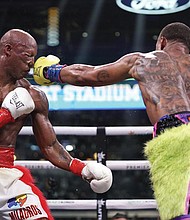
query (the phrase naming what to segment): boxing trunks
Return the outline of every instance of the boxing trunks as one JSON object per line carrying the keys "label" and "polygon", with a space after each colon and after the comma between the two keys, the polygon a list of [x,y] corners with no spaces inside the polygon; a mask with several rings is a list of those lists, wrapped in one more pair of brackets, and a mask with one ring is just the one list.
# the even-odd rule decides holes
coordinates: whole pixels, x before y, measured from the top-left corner
{"label": "boxing trunks", "polygon": [[34,181],[28,169],[24,167],[20,166],[14,166],[14,147],[0,147],[0,219],[3,220],[36,220],[45,217],[49,220],[53,220],[53,217],[51,215],[45,199],[41,191],[35,186]]}
{"label": "boxing trunks", "polygon": [[153,135],[153,137],[155,137],[163,132],[164,132],[164,130],[168,128],[177,127],[183,124],[188,124],[190,121],[190,112],[179,112],[181,113],[172,114],[163,116],[154,126]]}
{"label": "boxing trunks", "polygon": [[[179,113],[168,115],[163,116],[154,126],[153,133],[153,137],[157,137],[154,139],[157,139],[159,135],[160,136],[158,142],[154,142],[154,144],[153,148],[156,146],[159,146],[160,141],[163,139],[166,141],[165,144],[165,150],[161,151],[160,152],[160,157],[163,153],[163,157],[166,152],[169,152],[166,154],[170,155],[169,151],[167,151],[169,145],[165,136],[161,135],[168,129],[181,126],[185,124],[189,124],[190,120],[190,112],[179,112]],[[160,219],[169,220],[183,220],[190,219],[190,183],[189,181],[189,185],[187,188],[186,195],[186,199],[185,199],[183,204],[185,204],[184,207],[184,214],[176,217],[174,218],[162,218]],[[160,162],[162,157],[161,156],[159,160],[153,160],[152,167],[151,169],[155,169],[155,168],[158,164],[158,171],[160,168],[160,173],[165,172],[161,170],[164,169],[162,166],[162,162]],[[176,140],[175,133],[174,136],[169,138],[171,141],[171,145],[173,142],[173,147],[171,147],[171,151],[175,149],[174,144]],[[174,157],[171,152],[171,156],[168,156],[168,164],[170,164],[170,159]],[[154,181],[154,177],[156,173],[159,173],[159,171],[156,172],[152,171],[153,179],[153,183]],[[178,161],[178,157],[176,153],[176,159],[174,159],[174,163],[176,162],[177,165]],[[157,165],[154,165],[154,161],[158,161],[159,161]],[[184,192],[185,190],[186,185],[184,183]],[[164,210],[163,206],[160,211]],[[182,150],[180,150],[186,154],[187,153]],[[157,152],[158,152],[160,148],[158,147]],[[184,178],[186,174],[184,171]],[[184,141],[184,145],[187,144]],[[169,172],[167,176],[170,176]],[[188,135],[186,138],[189,139]],[[182,159],[181,164],[183,164]],[[177,184],[176,186],[176,191],[177,189]],[[159,188],[157,190],[159,193]],[[190,160],[188,157],[187,155],[188,160]],[[175,138],[175,140],[173,139],[171,138]],[[169,167],[168,165],[168,169],[169,171]],[[179,200],[182,198],[178,198]],[[162,177],[161,173],[160,176]],[[181,177],[178,176],[180,179]],[[189,169],[189,167],[186,168]],[[188,129],[187,132],[188,134]],[[166,165],[165,167],[166,170]],[[172,194],[171,197],[172,199]],[[182,201],[183,202],[183,198]]]}

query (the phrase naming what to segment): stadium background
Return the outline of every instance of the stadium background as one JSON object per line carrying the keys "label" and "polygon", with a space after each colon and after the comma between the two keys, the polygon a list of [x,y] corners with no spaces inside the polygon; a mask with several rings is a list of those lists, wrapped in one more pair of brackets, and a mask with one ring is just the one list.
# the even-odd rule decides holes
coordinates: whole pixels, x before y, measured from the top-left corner
{"label": "stadium background", "polygon": [[[12,28],[20,28],[27,31],[32,34],[37,41],[39,48],[37,57],[44,55],[53,54],[58,56],[61,60],[61,64],[84,63],[96,65],[114,61],[129,52],[138,51],[146,52],[154,50],[157,36],[161,28],[168,23],[176,21],[183,22],[190,26],[190,9],[175,13],[163,15],[145,15],[128,12],[119,8],[116,4],[115,0],[45,0],[0,0],[0,34],[1,36],[8,30]],[[75,109],[63,110],[50,110],[49,115],[51,121],[53,125],[66,126],[149,126],[150,124],[144,109],[123,109],[103,109],[95,110],[92,105],[90,110],[79,110]],[[51,172],[44,170],[33,171],[37,184],[48,199],[81,199],[96,198],[96,195],[89,188],[88,184],[78,178],[74,178],[72,174],[58,170]],[[114,184],[108,194],[108,198],[119,198],[124,199],[129,198],[153,198],[147,171],[114,171]],[[117,136],[109,137],[108,142],[108,159],[113,160],[139,160],[143,159],[143,143],[150,139],[150,135],[142,136]],[[63,145],[72,144],[74,147],[70,154],[83,160],[90,159],[96,159],[96,150],[95,137],[83,136],[69,136],[59,135],[58,138]],[[43,158],[33,136],[18,136],[16,155],[17,159],[26,160],[42,160]],[[53,212],[58,219],[94,219],[89,217],[85,217],[85,213],[79,214],[73,212],[73,216],[68,217],[65,210]],[[132,217],[136,215],[143,220],[141,212],[127,212]],[[152,217],[147,215],[144,219],[156,219],[153,212]],[[53,24],[53,31],[58,30],[57,35],[50,32]],[[28,78],[33,84],[32,76],[29,73]],[[30,125],[30,121],[26,121],[26,125]],[[54,19],[58,15],[58,20]],[[66,217],[58,217],[62,215]]]}

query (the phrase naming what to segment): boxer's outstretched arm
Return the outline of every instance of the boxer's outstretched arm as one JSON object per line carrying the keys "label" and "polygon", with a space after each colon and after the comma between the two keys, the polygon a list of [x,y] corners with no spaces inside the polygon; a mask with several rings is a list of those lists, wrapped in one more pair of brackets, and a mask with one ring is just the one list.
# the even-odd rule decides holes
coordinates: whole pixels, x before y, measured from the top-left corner
{"label": "boxer's outstretched arm", "polygon": [[32,125],[37,144],[40,148],[46,159],[48,160],[56,166],[63,169],[68,170],[69,170],[69,165],[72,159],[70,155],[58,141],[56,137],[56,135],[52,125],[48,117],[48,102],[45,93],[34,88],[33,89],[33,93],[32,91],[35,101],[35,109],[32,113]]}
{"label": "boxer's outstretched arm", "polygon": [[56,137],[55,131],[54,131],[53,127],[48,118],[48,104],[47,99],[45,95],[42,91],[37,91],[33,91],[35,99],[35,109],[32,113],[32,117],[33,129],[34,133],[37,143],[45,157],[48,160],[53,164],[61,169],[69,171],[81,177],[89,182],[91,187],[93,191],[99,193],[103,193],[107,191],[111,187],[112,183],[112,174],[110,169],[102,164],[98,164],[95,162],[92,164],[91,162],[85,163],[80,160],[76,158],[73,158],[59,142]]}
{"label": "boxer's outstretched arm", "polygon": [[138,54],[132,54],[124,56],[115,62],[103,65],[98,66],[94,66],[81,64],[75,64],[62,68],[60,74],[60,80],[64,83],[68,83],[73,85],[84,86],[101,86],[108,85],[120,82],[126,79],[131,78],[133,77],[130,72],[130,71],[134,65],[138,57]]}
{"label": "boxer's outstretched arm", "polygon": [[[52,56],[42,57],[37,60],[34,65],[34,79],[38,84],[45,85],[53,83],[51,82],[66,83],[79,86],[101,86],[113,84],[124,80],[130,78],[134,77],[131,70],[134,66],[136,61],[140,55],[140,53],[132,53],[122,57],[115,62],[103,65],[95,66],[82,64],[64,65],[57,64],[57,59],[52,59]],[[53,65],[48,65],[51,63]]]}

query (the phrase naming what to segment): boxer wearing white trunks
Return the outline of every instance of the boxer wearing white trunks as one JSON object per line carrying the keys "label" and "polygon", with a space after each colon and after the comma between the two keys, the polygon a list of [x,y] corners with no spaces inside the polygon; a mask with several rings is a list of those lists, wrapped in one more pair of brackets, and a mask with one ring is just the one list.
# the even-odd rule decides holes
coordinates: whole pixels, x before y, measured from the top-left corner
{"label": "boxer wearing white trunks", "polygon": [[[45,217],[49,219],[53,219],[50,212],[45,199],[39,189],[35,186],[34,181],[31,175],[29,170],[21,166],[14,166],[14,156],[15,154],[13,146],[0,146],[0,219],[14,220],[31,219],[39,219]],[[19,117],[25,114],[28,114],[34,110],[35,105],[30,95],[26,89],[21,87],[19,87],[8,93],[3,102],[0,109],[0,128],[11,122],[13,123]]]}
{"label": "boxer wearing white trunks", "polygon": [[0,41],[0,130],[0,220],[31,220],[35,219],[46,220],[52,220],[53,218],[47,205],[46,200],[38,188],[36,187],[28,169],[20,166],[14,166],[14,154],[17,137],[27,118],[31,116],[31,122],[36,142],[43,154],[45,159],[49,160],[52,164],[62,169],[73,173],[88,181],[93,191],[97,193],[104,193],[112,186],[112,174],[109,168],[99,163],[93,162],[85,163],[71,156],[59,142],[56,137],[53,127],[48,118],[48,102],[45,93],[31,85],[28,80],[23,78],[27,75],[34,62],[34,58],[37,52],[37,45],[35,40],[31,35],[24,31],[16,29],[12,29],[3,35]]}

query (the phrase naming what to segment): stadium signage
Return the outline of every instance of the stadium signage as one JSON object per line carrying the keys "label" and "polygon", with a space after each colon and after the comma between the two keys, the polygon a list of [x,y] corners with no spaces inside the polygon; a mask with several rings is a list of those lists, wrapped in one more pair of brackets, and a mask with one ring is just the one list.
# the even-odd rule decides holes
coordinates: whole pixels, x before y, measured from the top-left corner
{"label": "stadium signage", "polygon": [[166,14],[175,13],[186,9],[190,7],[190,0],[116,0],[117,5],[121,8],[127,11],[140,14],[150,14],[148,15],[157,14]]}
{"label": "stadium signage", "polygon": [[88,110],[111,109],[145,109],[145,108],[139,87],[136,81],[127,81],[121,84],[116,84],[108,86],[98,87],[80,87],[68,85],[60,86],[61,85],[40,86],[39,85],[40,89],[46,93],[49,103],[49,110]]}

